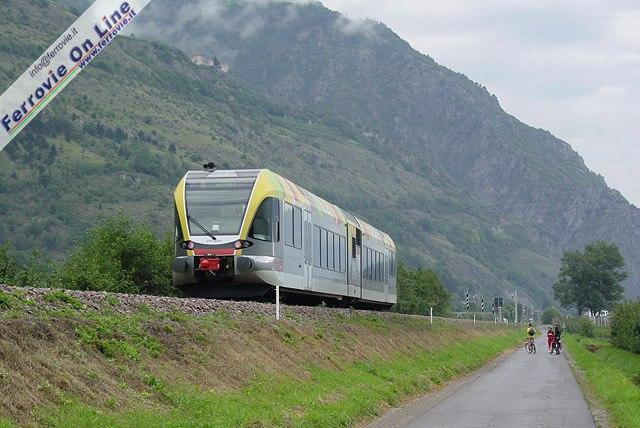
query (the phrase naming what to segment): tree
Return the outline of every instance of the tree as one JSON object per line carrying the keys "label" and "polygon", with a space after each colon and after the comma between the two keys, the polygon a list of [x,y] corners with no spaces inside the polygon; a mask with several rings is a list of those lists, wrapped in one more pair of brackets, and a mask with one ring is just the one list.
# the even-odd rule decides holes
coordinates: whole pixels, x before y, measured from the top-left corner
{"label": "tree", "polygon": [[430,308],[433,308],[435,314],[442,315],[446,314],[451,309],[451,296],[442,283],[437,273],[431,270],[421,268],[414,271],[406,267],[403,263],[399,263],[397,271],[398,295],[398,302],[395,309],[399,312],[421,314],[425,315],[429,313]]}
{"label": "tree", "polygon": [[141,224],[137,224],[119,214],[89,232],[81,245],[71,254],[58,273],[60,285],[66,288],[85,290],[100,290],[136,294],[175,295],[176,291],[173,286],[170,266],[173,255],[173,241],[168,237],[162,240],[156,238],[151,230]]}
{"label": "tree", "polygon": [[5,245],[0,246],[0,284],[7,284],[12,285],[18,272],[18,265],[14,256],[10,251],[9,246],[5,244]]}
{"label": "tree", "polygon": [[541,316],[541,323],[544,324],[551,324],[555,321],[559,319],[561,315],[560,311],[555,307],[554,306],[550,306],[546,308],[545,308]]}
{"label": "tree", "polygon": [[624,259],[616,245],[598,241],[586,246],[583,252],[571,250],[563,253],[562,262],[558,277],[558,281],[554,286],[554,294],[564,308],[575,307],[580,315],[586,308],[595,314],[602,310],[610,308],[612,304],[621,299],[624,289],[621,282],[628,277],[628,273],[621,270],[625,263]]}

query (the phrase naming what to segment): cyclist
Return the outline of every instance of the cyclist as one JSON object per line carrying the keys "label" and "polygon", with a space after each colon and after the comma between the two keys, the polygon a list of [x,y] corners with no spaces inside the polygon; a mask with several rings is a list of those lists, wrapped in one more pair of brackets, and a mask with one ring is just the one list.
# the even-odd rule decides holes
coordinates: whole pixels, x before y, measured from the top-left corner
{"label": "cyclist", "polygon": [[549,325],[547,334],[548,344],[548,349],[550,352],[555,338],[555,334],[551,326],[550,327]]}
{"label": "cyclist", "polygon": [[560,328],[558,323],[555,323],[555,329],[554,334],[557,339],[560,340],[560,337],[562,333],[562,330]]}
{"label": "cyclist", "polygon": [[529,342],[533,343],[536,332],[531,323],[528,324],[527,332],[528,342]]}
{"label": "cyclist", "polygon": [[554,334],[554,342],[553,340],[552,346],[551,353],[553,353],[553,351],[557,349],[558,353],[562,348],[561,337],[562,331],[559,326],[557,322],[555,325]]}

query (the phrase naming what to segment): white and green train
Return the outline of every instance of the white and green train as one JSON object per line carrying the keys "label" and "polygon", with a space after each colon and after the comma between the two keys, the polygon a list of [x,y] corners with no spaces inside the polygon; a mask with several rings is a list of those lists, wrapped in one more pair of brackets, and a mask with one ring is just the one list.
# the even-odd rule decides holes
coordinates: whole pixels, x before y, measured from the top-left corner
{"label": "white and green train", "polygon": [[277,285],[290,297],[313,297],[348,305],[389,307],[396,302],[396,246],[387,234],[269,170],[249,170],[193,171],[186,174],[175,189],[175,224],[176,252],[173,264],[174,284],[193,296],[238,298],[265,296]]}

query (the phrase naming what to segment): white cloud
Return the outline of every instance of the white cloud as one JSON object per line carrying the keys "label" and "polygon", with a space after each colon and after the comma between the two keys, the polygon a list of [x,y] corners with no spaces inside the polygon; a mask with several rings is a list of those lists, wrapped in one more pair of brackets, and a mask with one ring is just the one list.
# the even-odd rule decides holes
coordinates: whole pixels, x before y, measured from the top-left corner
{"label": "white cloud", "polygon": [[325,5],[354,19],[369,18],[385,23],[418,50],[433,57],[442,64],[465,74],[497,95],[505,109],[532,126],[544,128],[572,144],[593,170],[603,175],[609,184],[619,190],[635,204],[640,207],[640,120],[640,1],[576,0],[538,0],[534,2],[454,0],[443,2],[412,0],[381,1],[371,0],[324,0]]}

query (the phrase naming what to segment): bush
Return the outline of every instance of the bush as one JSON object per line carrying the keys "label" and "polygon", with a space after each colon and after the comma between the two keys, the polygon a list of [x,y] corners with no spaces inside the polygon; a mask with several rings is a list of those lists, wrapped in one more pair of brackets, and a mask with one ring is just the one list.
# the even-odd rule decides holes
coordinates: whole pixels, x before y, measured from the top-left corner
{"label": "bush", "polygon": [[60,270],[58,276],[59,285],[63,288],[86,290],[97,290],[138,294],[175,295],[176,291],[173,286],[170,266],[173,254],[173,242],[168,238],[161,240],[157,239],[151,230],[141,225],[136,224],[121,216],[116,216],[88,233],[87,240],[73,252]]}
{"label": "bush", "polygon": [[580,317],[578,318],[567,318],[565,321],[565,330],[570,333],[582,335],[582,336],[591,338],[595,337],[596,330],[596,326],[589,318],[585,317]]}
{"label": "bush", "polygon": [[640,354],[640,300],[630,301],[621,303],[615,306],[611,315],[611,340],[613,344],[621,348],[626,349],[632,352]]}
{"label": "bush", "polygon": [[595,324],[589,319],[585,317],[580,317],[577,322],[578,326],[578,334],[586,337],[593,338],[595,335]]}
{"label": "bush", "polygon": [[433,307],[434,314],[443,315],[447,314],[451,308],[451,296],[440,280],[437,273],[431,270],[425,269],[420,269],[413,271],[406,267],[403,263],[399,263],[397,270],[398,301],[394,309],[399,312],[406,313],[421,314],[425,315],[429,313],[430,308]]}

